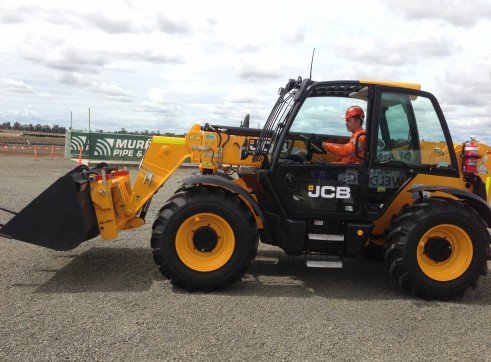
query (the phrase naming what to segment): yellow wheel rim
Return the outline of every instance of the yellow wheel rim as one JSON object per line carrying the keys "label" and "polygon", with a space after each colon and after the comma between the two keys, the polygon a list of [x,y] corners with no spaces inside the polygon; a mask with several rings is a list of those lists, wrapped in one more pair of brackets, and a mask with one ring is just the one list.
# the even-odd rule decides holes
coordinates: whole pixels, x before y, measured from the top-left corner
{"label": "yellow wheel rim", "polygon": [[442,224],[432,228],[425,233],[418,244],[417,251],[417,258],[418,264],[422,271],[430,278],[437,281],[451,281],[461,276],[468,268],[471,263],[473,255],[473,247],[472,242],[468,234],[461,228],[455,225],[449,224]]}
{"label": "yellow wheel rim", "polygon": [[231,226],[221,217],[215,214],[207,213],[199,213],[190,217],[182,223],[177,232],[175,242],[176,251],[181,261],[190,269],[201,272],[210,272],[218,269],[224,266],[232,256],[235,246],[235,237]]}

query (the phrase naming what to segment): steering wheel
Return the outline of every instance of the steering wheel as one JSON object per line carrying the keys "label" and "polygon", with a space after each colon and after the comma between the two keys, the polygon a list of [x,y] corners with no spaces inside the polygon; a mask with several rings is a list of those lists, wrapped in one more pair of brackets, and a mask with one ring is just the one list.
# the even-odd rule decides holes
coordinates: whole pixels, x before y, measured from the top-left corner
{"label": "steering wheel", "polygon": [[305,142],[307,151],[319,154],[327,154],[326,150],[322,147],[322,142],[316,134],[311,134],[310,136],[300,135],[299,138],[300,138]]}
{"label": "steering wheel", "polygon": [[287,134],[286,138],[282,146],[280,154],[280,159],[287,159],[295,162],[302,163],[308,161],[307,156],[308,156],[294,145],[295,139],[293,135]]}

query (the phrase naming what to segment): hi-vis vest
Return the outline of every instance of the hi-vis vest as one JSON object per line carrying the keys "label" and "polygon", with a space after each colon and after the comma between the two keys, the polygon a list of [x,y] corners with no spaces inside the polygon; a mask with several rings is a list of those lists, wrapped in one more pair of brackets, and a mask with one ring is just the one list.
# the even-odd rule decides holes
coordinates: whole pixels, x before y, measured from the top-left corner
{"label": "hi-vis vest", "polygon": [[[344,157],[342,159],[332,163],[345,164],[362,163],[364,160],[356,156],[355,155],[355,148],[356,140],[359,134],[366,132],[362,127],[351,136],[349,142],[345,144],[341,144],[325,143],[324,147],[328,152],[340,157]],[[363,158],[364,157],[365,141],[365,135],[360,136],[358,143],[358,155]]]}

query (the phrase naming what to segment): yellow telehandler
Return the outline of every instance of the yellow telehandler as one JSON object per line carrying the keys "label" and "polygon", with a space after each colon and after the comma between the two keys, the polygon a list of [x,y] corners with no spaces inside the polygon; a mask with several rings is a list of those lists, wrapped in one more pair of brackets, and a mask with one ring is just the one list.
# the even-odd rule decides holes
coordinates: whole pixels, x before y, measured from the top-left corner
{"label": "yellow telehandler", "polygon": [[[0,232],[4,236],[58,250],[68,250],[100,234],[103,239],[115,239],[120,231],[141,227],[153,196],[180,165],[188,159],[199,166],[199,172],[183,180],[181,186],[161,208],[152,226],[151,244],[154,259],[160,270],[173,284],[189,290],[211,290],[225,287],[243,276],[255,258],[259,241],[277,246],[290,255],[305,255],[308,267],[342,267],[343,259],[378,252],[401,287],[413,295],[425,298],[445,298],[461,295],[470,287],[475,287],[480,275],[486,275],[491,241],[488,229],[491,224],[490,191],[491,148],[475,140],[454,145],[440,106],[433,95],[420,90],[419,84],[365,80],[319,82],[299,78],[290,80],[279,91],[279,97],[262,129],[249,128],[247,116],[240,127],[193,125],[184,138],[153,136],[141,162],[136,180],[132,187],[128,171],[101,164],[94,167],[80,166],[61,178],[4,225]],[[364,131],[354,140],[356,163],[345,163],[322,147],[322,142],[342,144],[350,141],[342,115],[352,104],[361,107],[366,115]],[[40,214],[47,203],[57,206],[51,215]]]}

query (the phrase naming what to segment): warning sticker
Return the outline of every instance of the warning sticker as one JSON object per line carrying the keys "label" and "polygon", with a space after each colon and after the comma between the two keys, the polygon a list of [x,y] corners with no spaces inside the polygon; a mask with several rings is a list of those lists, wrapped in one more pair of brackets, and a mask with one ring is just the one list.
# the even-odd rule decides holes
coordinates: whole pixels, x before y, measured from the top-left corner
{"label": "warning sticker", "polygon": [[488,174],[488,171],[484,163],[485,162],[481,163],[481,164],[478,169],[478,173],[481,174]]}

